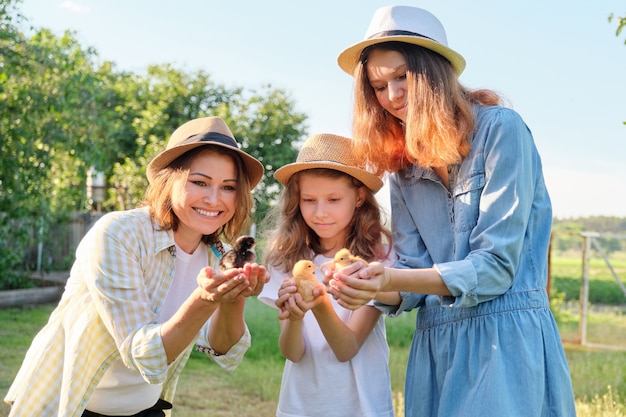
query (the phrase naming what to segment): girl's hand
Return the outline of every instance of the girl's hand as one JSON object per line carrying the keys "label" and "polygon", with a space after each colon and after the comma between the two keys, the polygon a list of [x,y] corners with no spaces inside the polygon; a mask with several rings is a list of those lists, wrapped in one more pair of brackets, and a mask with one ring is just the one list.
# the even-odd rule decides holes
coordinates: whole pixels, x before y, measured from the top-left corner
{"label": "girl's hand", "polygon": [[292,278],[285,278],[278,292],[278,297],[275,303],[279,311],[279,319],[301,320],[304,316],[306,312],[310,310],[322,302],[326,293],[323,286],[321,284],[313,290],[314,299],[308,302],[304,301],[301,296],[297,291],[295,280]]}
{"label": "girl's hand", "polygon": [[377,295],[387,283],[388,279],[385,274],[385,269],[383,265],[377,262],[371,262],[368,267],[362,268],[357,264],[351,265],[338,272],[330,274],[328,282],[328,291],[338,302],[343,307],[354,310],[366,304],[376,297]]}
{"label": "girl's hand", "polygon": [[304,316],[304,312],[298,310],[297,303],[295,299],[296,294],[299,297],[296,284],[294,278],[285,278],[278,290],[278,297],[275,302],[278,309],[279,320],[290,319],[300,319]]}

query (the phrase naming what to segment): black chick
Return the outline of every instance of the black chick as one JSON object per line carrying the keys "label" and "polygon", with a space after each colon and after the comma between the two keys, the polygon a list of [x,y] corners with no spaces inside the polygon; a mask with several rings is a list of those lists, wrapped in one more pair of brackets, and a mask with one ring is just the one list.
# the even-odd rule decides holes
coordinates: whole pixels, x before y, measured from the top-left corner
{"label": "black chick", "polygon": [[255,238],[248,235],[244,235],[237,238],[233,247],[222,256],[219,262],[219,268],[223,271],[233,268],[239,268],[243,267],[245,263],[253,263],[256,259],[256,255],[253,249],[256,244]]}

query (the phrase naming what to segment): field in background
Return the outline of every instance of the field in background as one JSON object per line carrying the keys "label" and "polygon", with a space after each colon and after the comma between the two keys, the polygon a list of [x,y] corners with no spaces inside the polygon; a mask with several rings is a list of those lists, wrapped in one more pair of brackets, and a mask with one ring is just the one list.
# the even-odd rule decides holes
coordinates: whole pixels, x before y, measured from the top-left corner
{"label": "field in background", "polygon": [[[279,388],[284,360],[278,351],[277,342],[279,328],[275,311],[252,298],[247,305],[246,316],[254,341],[244,361],[235,372],[225,373],[201,354],[194,352],[179,383],[174,413],[175,417],[190,417],[208,413],[215,417],[273,416]],[[572,375],[572,382],[577,400],[578,417],[617,417],[626,415],[626,351],[601,350],[582,347],[576,344],[566,342],[565,347]],[[0,395],[4,396],[34,335],[45,322],[54,306],[44,306],[35,308],[0,310],[0,349],[3,353],[3,359],[0,363]],[[565,340],[576,337],[579,318],[575,301],[566,299],[564,289],[559,287],[559,281],[568,285],[573,281],[580,281],[581,270],[570,257],[553,257],[553,294],[559,294],[553,302],[562,336]],[[414,312],[392,319],[387,319],[388,339],[391,349],[390,365],[395,402],[401,410],[405,368],[414,325]],[[610,342],[626,347],[626,303],[608,305],[595,302],[588,326],[588,339],[600,343]],[[601,290],[611,294],[610,281],[618,288],[608,270],[599,264],[594,273],[590,296],[596,283]],[[625,276],[626,265],[626,261],[617,265],[621,277]],[[8,415],[8,406],[1,404],[0,417]],[[397,417],[402,417],[402,412],[398,410]]]}

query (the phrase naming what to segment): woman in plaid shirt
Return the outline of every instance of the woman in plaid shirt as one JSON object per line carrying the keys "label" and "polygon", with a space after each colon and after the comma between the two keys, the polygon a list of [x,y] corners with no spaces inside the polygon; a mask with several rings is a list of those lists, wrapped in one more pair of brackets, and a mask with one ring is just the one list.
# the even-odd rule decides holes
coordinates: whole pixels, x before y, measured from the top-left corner
{"label": "woman in plaid shirt", "polygon": [[255,263],[222,271],[214,267],[223,252],[221,237],[231,243],[246,226],[252,206],[251,191],[264,175],[261,163],[241,150],[224,121],[214,116],[188,121],[173,133],[165,149],[148,164],[147,175],[150,183],[142,208],[105,214],[91,229],[78,246],[75,260],[63,297],[46,325],[35,338],[5,399],[11,406],[10,416],[163,416],[169,413],[178,379],[194,345],[225,369],[232,370],[240,363],[250,344],[250,335],[244,320],[245,297],[259,294],[267,280],[266,268]]}

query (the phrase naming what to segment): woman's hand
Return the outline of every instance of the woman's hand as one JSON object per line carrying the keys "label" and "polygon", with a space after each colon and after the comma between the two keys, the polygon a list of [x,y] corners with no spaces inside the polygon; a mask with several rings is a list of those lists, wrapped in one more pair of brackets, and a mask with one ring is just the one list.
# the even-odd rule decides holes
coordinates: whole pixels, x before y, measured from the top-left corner
{"label": "woman's hand", "polygon": [[197,278],[199,287],[203,290],[203,294],[202,298],[211,302],[233,302],[239,299],[260,294],[264,286],[269,280],[269,275],[264,266],[253,263],[247,263],[241,268],[234,268],[228,269],[222,272],[206,266],[200,273]]}
{"label": "woman's hand", "polygon": [[[349,275],[355,273],[355,272],[367,267],[369,264],[360,258],[357,258],[350,263],[346,266],[338,266],[337,261],[333,260],[324,263],[320,266],[320,270],[322,274],[322,282],[328,287],[329,282],[332,277],[333,273],[338,272]],[[377,263],[373,262],[372,264]]]}
{"label": "woman's hand", "polygon": [[352,264],[338,271],[331,272],[331,269],[324,271],[325,280],[328,280],[327,290],[343,307],[354,310],[366,304],[376,297],[379,292],[384,288],[387,283],[388,279],[385,273],[385,268],[381,263],[373,262],[368,266],[363,268],[359,263]]}
{"label": "woman's hand", "polygon": [[200,297],[207,302],[215,303],[230,302],[237,300],[237,298],[244,296],[245,292],[248,291],[249,283],[246,275],[242,273],[241,269],[236,268],[221,272],[212,268],[207,266],[201,270],[197,277],[197,282],[198,286],[201,291]]}
{"label": "woman's hand", "polygon": [[242,272],[246,277],[248,283],[248,287],[245,292],[245,297],[252,296],[256,296],[260,294],[263,289],[264,285],[269,282],[270,276],[265,267],[265,266],[254,263],[246,263],[242,269]]}

